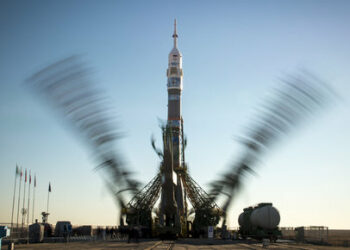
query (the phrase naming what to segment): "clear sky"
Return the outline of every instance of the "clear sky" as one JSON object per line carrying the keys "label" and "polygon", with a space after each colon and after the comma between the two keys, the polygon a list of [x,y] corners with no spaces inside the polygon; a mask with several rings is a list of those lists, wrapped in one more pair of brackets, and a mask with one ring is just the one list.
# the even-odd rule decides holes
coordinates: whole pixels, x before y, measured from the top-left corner
{"label": "clear sky", "polygon": [[114,225],[117,215],[114,202],[106,190],[98,173],[94,172],[94,162],[87,149],[65,126],[58,115],[24,86],[24,80],[41,67],[72,54],[81,54],[96,70],[95,79],[108,93],[117,112],[120,127],[126,134],[120,145],[130,168],[143,183],[147,183],[156,173],[160,161],[150,146],[150,135],[155,134],[159,147],[161,142],[158,118],[165,119],[167,110],[166,71],[168,54],[172,47],[173,20],[177,17],[179,38],[178,45],[183,55],[184,87],[182,108],[185,132],[188,138],[186,157],[192,177],[204,188],[228,167],[229,163],[238,156],[239,144],[234,138],[242,134],[254,116],[254,109],[272,87],[278,85],[277,79],[287,73],[294,73],[300,66],[308,69],[329,83],[339,95],[339,100],[323,112],[311,118],[306,125],[281,142],[275,150],[265,157],[258,171],[259,176],[247,178],[244,189],[236,198],[229,216],[229,226],[238,226],[237,218],[243,208],[261,202],[272,202],[281,212],[281,226],[324,225],[333,228],[350,228],[350,160],[349,156],[350,140],[349,124],[350,120],[350,70],[350,1],[313,1],[0,1],[0,222],[10,222],[15,168],[16,163],[35,172],[38,180],[35,217],[40,219],[40,212],[46,209],[48,182],[52,183],[49,221],[69,220],[74,224]]}

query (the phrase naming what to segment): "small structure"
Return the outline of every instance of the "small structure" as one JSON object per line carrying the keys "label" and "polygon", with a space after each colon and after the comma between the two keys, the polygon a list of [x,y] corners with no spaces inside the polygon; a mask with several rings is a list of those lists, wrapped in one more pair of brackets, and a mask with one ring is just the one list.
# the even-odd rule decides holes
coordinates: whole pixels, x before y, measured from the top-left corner
{"label": "small structure", "polygon": [[296,241],[301,242],[305,242],[319,244],[323,244],[327,242],[328,240],[328,227],[322,226],[311,226],[309,227],[299,227],[295,228],[296,234]]}
{"label": "small structure", "polygon": [[72,226],[70,221],[59,221],[56,223],[55,230],[55,236],[58,237],[65,237],[71,233],[72,231]]}
{"label": "small structure", "polygon": [[9,236],[10,236],[10,229],[6,226],[0,226],[0,250],[1,250],[2,238]]}
{"label": "small structure", "polygon": [[37,222],[37,219],[36,222],[33,224],[29,226],[29,242],[32,243],[39,243],[43,242],[44,238],[44,228],[45,228],[44,224],[41,224]]}

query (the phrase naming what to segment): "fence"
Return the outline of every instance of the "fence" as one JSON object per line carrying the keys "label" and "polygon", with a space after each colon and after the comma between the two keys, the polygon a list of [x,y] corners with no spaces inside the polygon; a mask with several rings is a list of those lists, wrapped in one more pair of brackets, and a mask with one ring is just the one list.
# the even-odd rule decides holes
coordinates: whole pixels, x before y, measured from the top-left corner
{"label": "fence", "polygon": [[281,227],[280,229],[282,232],[283,239],[291,240],[295,240],[301,242],[307,242],[317,244],[322,244],[335,246],[339,246],[350,247],[350,230],[338,230],[330,229],[324,226],[310,226],[308,227],[299,227],[295,228],[291,227]]}

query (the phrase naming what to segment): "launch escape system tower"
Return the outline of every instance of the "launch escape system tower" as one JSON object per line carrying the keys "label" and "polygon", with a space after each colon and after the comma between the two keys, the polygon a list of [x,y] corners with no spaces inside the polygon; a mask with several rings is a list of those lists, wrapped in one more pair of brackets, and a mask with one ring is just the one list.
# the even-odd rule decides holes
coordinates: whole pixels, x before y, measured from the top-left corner
{"label": "launch escape system tower", "polygon": [[[158,173],[148,184],[135,195],[123,210],[123,214],[126,215],[126,221],[130,226],[137,225],[146,228],[154,235],[162,235],[166,234],[187,236],[190,234],[194,236],[198,235],[199,231],[209,226],[215,226],[219,221],[222,211],[202,188],[190,177],[185,161],[185,150],[186,142],[183,131],[183,120],[181,114],[181,96],[183,85],[182,56],[177,46],[177,38],[176,21],[175,19],[173,38],[174,45],[169,55],[168,61],[167,78],[168,102],[168,114],[167,123],[162,127],[163,137],[163,150],[157,153],[162,159]],[[194,219],[189,220],[189,212],[188,201],[192,206],[191,212],[195,213]],[[155,204],[160,198],[158,208],[154,209]],[[156,215],[152,217],[152,212]]]}

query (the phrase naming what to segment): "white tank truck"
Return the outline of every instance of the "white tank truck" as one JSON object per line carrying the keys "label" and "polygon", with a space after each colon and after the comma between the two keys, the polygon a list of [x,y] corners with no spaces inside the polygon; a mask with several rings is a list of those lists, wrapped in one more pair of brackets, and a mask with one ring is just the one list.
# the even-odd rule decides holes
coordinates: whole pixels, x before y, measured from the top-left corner
{"label": "white tank truck", "polygon": [[280,215],[277,209],[271,205],[273,203],[260,203],[253,207],[248,207],[242,210],[245,211],[240,214],[238,220],[240,227],[238,233],[242,239],[249,237],[259,240],[266,238],[270,239],[271,242],[276,241],[278,237],[282,235],[278,227],[280,220]]}

